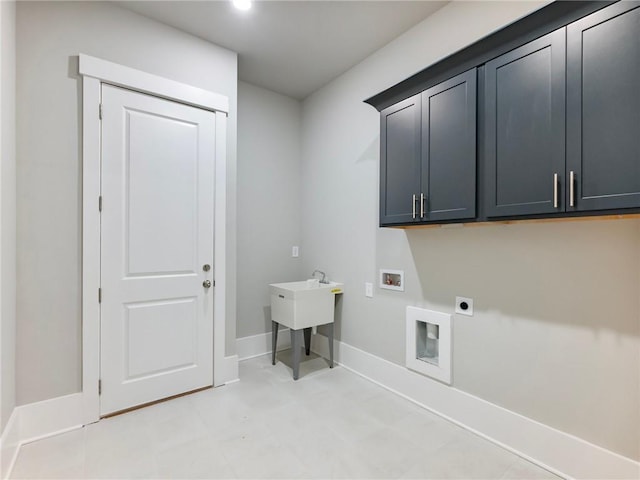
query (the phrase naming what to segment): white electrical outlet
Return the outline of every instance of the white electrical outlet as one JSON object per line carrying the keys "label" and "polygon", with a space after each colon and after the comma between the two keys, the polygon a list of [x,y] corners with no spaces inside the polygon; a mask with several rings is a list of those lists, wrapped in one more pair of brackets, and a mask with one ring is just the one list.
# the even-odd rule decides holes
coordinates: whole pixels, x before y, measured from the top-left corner
{"label": "white electrical outlet", "polygon": [[293,246],[292,249],[292,257],[296,258],[299,257],[299,247],[297,246]]}
{"label": "white electrical outlet", "polygon": [[455,308],[455,313],[468,316],[473,316],[473,299],[465,297],[456,297]]}
{"label": "white electrical outlet", "polygon": [[371,283],[365,283],[365,296],[371,298],[373,297],[373,284]]}

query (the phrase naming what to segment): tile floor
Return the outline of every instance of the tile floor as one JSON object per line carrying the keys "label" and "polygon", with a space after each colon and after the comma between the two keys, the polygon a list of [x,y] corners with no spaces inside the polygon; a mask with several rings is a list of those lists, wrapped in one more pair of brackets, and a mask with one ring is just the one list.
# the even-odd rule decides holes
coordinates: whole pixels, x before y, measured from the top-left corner
{"label": "tile floor", "polygon": [[190,395],[101,421],[83,428],[23,446],[12,473],[13,479],[50,478],[261,478],[371,478],[426,479],[430,478],[487,479],[551,479],[557,477],[489,442],[454,425],[339,366],[330,370],[325,359],[315,356],[303,357],[300,380],[292,381],[289,351],[279,352],[277,366],[272,366],[267,355],[239,363],[241,382]]}

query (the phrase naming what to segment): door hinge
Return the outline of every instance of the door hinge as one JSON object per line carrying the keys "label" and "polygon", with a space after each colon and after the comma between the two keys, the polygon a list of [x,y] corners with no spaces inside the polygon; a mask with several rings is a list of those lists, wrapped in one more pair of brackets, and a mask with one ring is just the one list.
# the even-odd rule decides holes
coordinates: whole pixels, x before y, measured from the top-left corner
{"label": "door hinge", "polygon": [[101,395],[102,391],[102,385],[101,378],[98,382],[98,394]]}
{"label": "door hinge", "polygon": [[99,196],[98,203],[100,213],[102,210],[102,196]]}
{"label": "door hinge", "polygon": [[103,106],[100,102],[99,107],[99,119],[102,120],[103,116]]}
{"label": "door hinge", "polygon": [[99,303],[101,303],[102,297],[101,288],[99,288],[98,291],[98,299]]}

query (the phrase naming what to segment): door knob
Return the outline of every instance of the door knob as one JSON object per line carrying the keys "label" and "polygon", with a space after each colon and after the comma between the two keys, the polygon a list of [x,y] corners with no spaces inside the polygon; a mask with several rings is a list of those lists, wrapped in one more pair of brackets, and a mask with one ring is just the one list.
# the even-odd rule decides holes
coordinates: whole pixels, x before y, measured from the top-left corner
{"label": "door knob", "polygon": [[210,280],[205,280],[203,283],[203,287],[208,289],[209,288],[213,285],[212,284]]}
{"label": "door knob", "polygon": [[204,272],[206,272],[210,271],[211,267],[209,264],[204,264],[202,268]]}

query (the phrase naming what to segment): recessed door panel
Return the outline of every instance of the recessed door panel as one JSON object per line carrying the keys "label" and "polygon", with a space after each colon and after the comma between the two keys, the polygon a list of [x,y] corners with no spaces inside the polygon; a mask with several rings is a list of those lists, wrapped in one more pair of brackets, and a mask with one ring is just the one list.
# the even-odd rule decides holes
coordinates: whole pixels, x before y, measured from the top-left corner
{"label": "recessed door panel", "polygon": [[[127,275],[145,275],[174,272],[195,272],[197,254],[198,148],[198,125],[178,119],[127,109],[125,125],[126,149],[125,153],[126,197],[125,201],[127,237]],[[173,255],[164,255],[170,250]]]}
{"label": "recessed door panel", "polygon": [[496,200],[499,205],[515,204],[520,202],[529,203],[543,203],[549,200],[548,189],[539,189],[537,185],[548,184],[553,172],[551,144],[539,140],[551,137],[551,92],[552,88],[551,61],[551,47],[548,46],[498,68],[496,72],[497,89],[500,93],[497,98],[496,140],[497,150],[496,160],[497,176],[511,179],[499,185],[496,194]]}
{"label": "recessed door panel", "polygon": [[159,375],[187,368],[191,368],[197,365],[197,297],[186,299],[168,300],[160,302],[145,302],[125,305],[123,332],[125,336],[124,341],[126,346],[125,381],[137,381],[155,375]]}

